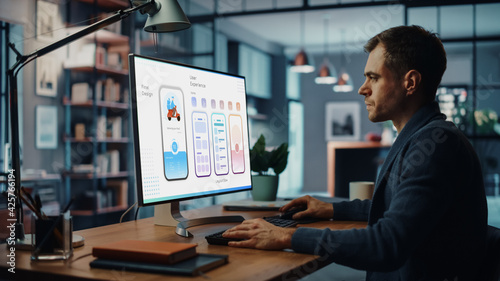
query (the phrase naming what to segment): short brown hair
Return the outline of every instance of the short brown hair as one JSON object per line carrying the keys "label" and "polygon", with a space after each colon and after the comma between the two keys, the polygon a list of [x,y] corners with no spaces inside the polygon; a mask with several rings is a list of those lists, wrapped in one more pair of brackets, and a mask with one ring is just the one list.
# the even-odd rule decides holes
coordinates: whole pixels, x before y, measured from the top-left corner
{"label": "short brown hair", "polygon": [[443,45],[436,33],[432,33],[419,26],[414,25],[412,26],[400,26],[391,28],[384,31],[371,38],[364,47],[366,52],[371,52],[381,43],[385,49],[385,66],[394,74],[397,79],[402,79],[407,72],[413,69],[418,71],[422,76],[422,86],[425,94],[429,95],[429,99],[434,99],[438,87],[440,83],[447,65],[446,53]]}

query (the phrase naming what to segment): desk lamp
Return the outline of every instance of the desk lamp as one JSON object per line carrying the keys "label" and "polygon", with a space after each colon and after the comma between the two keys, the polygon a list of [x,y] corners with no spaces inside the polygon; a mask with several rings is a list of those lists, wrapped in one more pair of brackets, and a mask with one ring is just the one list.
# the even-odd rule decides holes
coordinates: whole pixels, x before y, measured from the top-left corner
{"label": "desk lamp", "polygon": [[11,130],[12,166],[15,186],[14,193],[16,201],[15,212],[16,217],[15,230],[16,239],[21,245],[25,237],[23,219],[23,212],[20,194],[21,187],[19,130],[18,113],[18,96],[17,75],[21,68],[30,62],[41,56],[53,51],[63,46],[121,20],[138,10],[143,14],[148,14],[148,18],[145,25],[144,30],[148,32],[158,33],[179,31],[189,28],[191,24],[184,13],[176,0],[131,0],[131,7],[125,10],[121,10],[110,16],[60,40],[27,55],[23,55],[15,48],[14,44],[10,43],[9,46],[17,55],[15,64],[9,69],[7,73],[9,84]]}

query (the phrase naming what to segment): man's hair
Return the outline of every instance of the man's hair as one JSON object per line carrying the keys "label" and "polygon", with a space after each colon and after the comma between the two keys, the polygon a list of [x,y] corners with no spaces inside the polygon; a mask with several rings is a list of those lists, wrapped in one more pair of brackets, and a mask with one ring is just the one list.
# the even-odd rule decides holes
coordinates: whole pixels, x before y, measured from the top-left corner
{"label": "man's hair", "polygon": [[418,71],[422,76],[421,85],[425,94],[430,99],[434,99],[439,83],[440,83],[447,64],[446,53],[442,43],[436,33],[432,33],[419,26],[399,26],[388,29],[380,33],[369,40],[364,47],[366,52],[371,52],[381,43],[385,49],[385,66],[395,75],[396,79],[401,80],[407,72],[414,69]]}

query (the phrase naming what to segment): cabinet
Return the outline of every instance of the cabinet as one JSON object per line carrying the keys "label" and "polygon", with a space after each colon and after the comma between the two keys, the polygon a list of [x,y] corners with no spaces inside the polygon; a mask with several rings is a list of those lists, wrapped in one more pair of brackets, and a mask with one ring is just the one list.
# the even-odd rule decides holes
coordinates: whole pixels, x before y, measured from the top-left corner
{"label": "cabinet", "polygon": [[[327,181],[328,193],[333,197],[338,197],[349,198],[349,182],[354,181],[375,181],[379,170],[389,151],[391,146],[382,144],[379,142],[351,142],[331,141],[327,143]],[[341,163],[341,165],[336,165],[336,163]]]}
{"label": "cabinet", "polygon": [[[68,45],[68,56],[64,63],[65,93],[62,100],[65,120],[63,140],[65,152],[64,166],[65,166],[64,180],[66,199],[75,198],[72,208],[72,216],[91,216],[126,210],[129,205],[131,190],[129,190],[132,174],[131,158],[132,152],[129,124],[128,69],[127,55],[130,51],[130,41],[128,36],[117,33],[122,31],[120,26],[112,26],[108,29],[100,30]],[[106,1],[80,0],[80,5],[87,5],[92,14],[100,14],[109,10],[114,11],[128,7],[127,1]],[[67,33],[71,34],[84,27],[69,27]]]}

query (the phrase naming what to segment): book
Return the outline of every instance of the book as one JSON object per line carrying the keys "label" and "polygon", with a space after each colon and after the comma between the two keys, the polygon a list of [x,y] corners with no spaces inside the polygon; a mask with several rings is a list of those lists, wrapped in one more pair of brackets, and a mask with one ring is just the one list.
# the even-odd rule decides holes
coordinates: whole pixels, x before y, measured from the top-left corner
{"label": "book", "polygon": [[88,83],[83,82],[81,83],[75,83],[72,85],[71,94],[71,102],[74,103],[86,103],[91,95],[91,91],[90,87]]}
{"label": "book", "polygon": [[120,154],[118,150],[110,150],[105,154],[109,155],[109,171],[106,172],[115,173],[119,173],[120,171]]}
{"label": "book", "polygon": [[117,260],[138,262],[162,264],[174,264],[183,260],[197,256],[196,249],[197,244],[187,243],[162,242],[156,241],[127,240],[123,240],[99,246],[94,246],[92,250],[92,255],[98,258],[110,260]]}
{"label": "book", "polygon": [[109,269],[144,272],[151,273],[169,274],[191,276],[197,276],[210,270],[228,263],[228,255],[205,254],[201,253],[194,257],[180,262],[173,265],[168,265],[155,263],[122,261],[105,259],[98,258],[91,262],[90,263],[90,267],[94,268]]}
{"label": "book", "polygon": [[128,192],[127,194],[128,188],[128,181],[126,180],[108,180],[106,184],[106,187],[110,189],[114,190],[116,199],[116,205],[118,206],[122,206],[126,208],[128,204]]}
{"label": "book", "polygon": [[96,137],[98,140],[102,140],[106,138],[107,126],[107,119],[106,115],[99,115],[97,119]]}
{"label": "book", "polygon": [[75,129],[74,138],[77,140],[84,140],[85,138],[85,124],[83,123],[78,123],[76,124],[75,125]]}
{"label": "book", "polygon": [[113,138],[114,139],[120,139],[122,136],[122,117],[118,116],[114,117],[112,117],[108,118],[108,125],[109,137]]}

